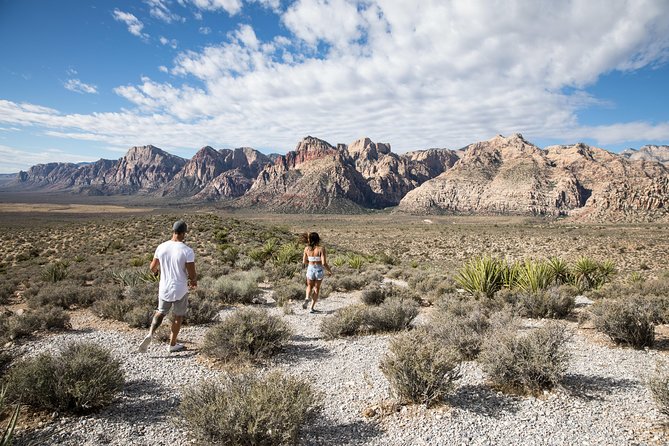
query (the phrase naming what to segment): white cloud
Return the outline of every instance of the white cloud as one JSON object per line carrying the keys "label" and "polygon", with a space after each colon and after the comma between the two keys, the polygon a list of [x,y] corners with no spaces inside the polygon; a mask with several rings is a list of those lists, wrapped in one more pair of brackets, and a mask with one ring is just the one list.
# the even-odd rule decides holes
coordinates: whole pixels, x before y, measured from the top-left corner
{"label": "white cloud", "polygon": [[159,39],[159,40],[162,45],[170,46],[171,48],[176,49],[178,45],[178,43],[176,39],[169,39],[163,36],[162,35]]}
{"label": "white cloud", "polygon": [[202,34],[205,35],[209,35],[211,32],[211,28],[207,27],[200,27],[198,31]]}
{"label": "white cloud", "polygon": [[16,173],[24,169],[24,171],[37,164],[44,164],[54,162],[71,162],[75,163],[82,162],[90,162],[98,160],[87,156],[82,156],[79,154],[68,153],[58,149],[48,149],[46,150],[26,148],[19,149],[3,145],[0,145],[0,157],[3,161],[0,167],[0,173]]}
{"label": "white cloud", "polygon": [[225,10],[231,17],[237,14],[241,11],[243,5],[241,0],[190,0],[196,7],[202,10],[209,11]]}
{"label": "white cloud", "polygon": [[261,4],[264,8],[269,9],[277,13],[279,13],[281,9],[281,1],[279,0],[245,0],[249,3],[257,3]]}
{"label": "white cloud", "polygon": [[[639,140],[639,134],[659,140],[669,139],[669,123],[612,123],[606,126],[586,127],[578,121],[578,111],[600,101],[581,90],[612,70],[631,70],[668,61],[669,47],[669,2],[636,0],[552,2],[519,1],[440,1],[402,2],[394,0],[367,0],[356,3],[344,0],[297,0],[280,18],[290,34],[263,41],[250,25],[240,24],[223,42],[200,49],[181,51],[169,71],[179,78],[168,83],[143,77],[139,83],[120,86],[114,90],[134,107],[117,113],[74,114],[64,115],[52,109],[0,100],[0,123],[13,126],[33,126],[57,137],[106,142],[114,146],[129,146],[151,142],[166,149],[203,146],[232,147],[247,145],[279,151],[293,148],[300,138],[311,133],[334,143],[349,143],[363,134],[377,141],[391,142],[395,151],[435,147],[455,148],[499,134],[523,133],[527,139],[552,138],[564,141],[592,138],[602,144]],[[201,10],[224,9],[230,14],[237,14],[242,6],[224,8],[212,0],[192,0]],[[316,52],[315,47],[327,46],[327,53]]]}
{"label": "white cloud", "polygon": [[81,93],[96,94],[98,93],[96,85],[87,84],[83,82],[78,79],[69,79],[64,85],[66,89],[74,92]]}
{"label": "white cloud", "polygon": [[178,22],[182,22],[185,20],[177,14],[171,12],[164,0],[144,0],[146,4],[150,6],[150,15],[153,17],[165,22],[169,24],[176,21]]}
{"label": "white cloud", "polygon": [[144,26],[142,22],[135,16],[133,14],[124,12],[114,8],[113,15],[115,20],[125,23],[130,33],[141,38],[146,39],[149,37],[148,34],[142,32]]}

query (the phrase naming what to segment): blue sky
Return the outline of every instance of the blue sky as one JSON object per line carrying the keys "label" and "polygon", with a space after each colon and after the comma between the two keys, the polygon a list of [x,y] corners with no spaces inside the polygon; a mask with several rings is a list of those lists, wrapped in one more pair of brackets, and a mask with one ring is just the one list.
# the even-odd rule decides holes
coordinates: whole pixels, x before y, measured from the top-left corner
{"label": "blue sky", "polygon": [[304,135],[317,136],[333,144],[349,143],[363,136],[390,144],[395,152],[437,147],[456,149],[469,143],[518,132],[539,146],[584,142],[613,151],[650,144],[669,144],[669,3],[665,0],[502,1],[390,0],[97,0],[0,0],[0,173],[15,172],[46,161],[77,162],[120,158],[131,146],[153,144],[179,156],[190,157],[205,144],[218,149],[251,146],[266,153],[290,151]]}

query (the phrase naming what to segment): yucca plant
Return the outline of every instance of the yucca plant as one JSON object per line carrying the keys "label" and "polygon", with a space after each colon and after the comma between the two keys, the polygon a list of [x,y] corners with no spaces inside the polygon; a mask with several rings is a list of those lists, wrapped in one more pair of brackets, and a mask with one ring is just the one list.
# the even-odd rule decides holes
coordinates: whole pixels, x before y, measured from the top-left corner
{"label": "yucca plant", "polygon": [[294,264],[300,262],[302,258],[302,252],[298,246],[293,243],[282,245],[276,252],[273,258],[274,264],[278,266]]}
{"label": "yucca plant", "polygon": [[632,284],[639,284],[645,282],[645,279],[642,274],[636,271],[635,271],[630,274],[628,278],[628,282]]}
{"label": "yucca plant", "polygon": [[547,263],[551,269],[554,277],[554,280],[557,285],[561,285],[570,282],[571,273],[567,264],[564,260],[558,257],[550,257],[547,261]]}
{"label": "yucca plant", "polygon": [[342,256],[338,256],[334,258],[332,262],[331,262],[333,266],[338,267],[340,267],[346,264],[346,258]]}
{"label": "yucca plant", "polygon": [[520,289],[526,292],[530,292],[534,293],[538,291],[546,289],[554,283],[554,270],[547,262],[539,261],[526,260],[519,269],[517,284]]}
{"label": "yucca plant", "polygon": [[[0,438],[0,446],[9,446],[12,444],[13,434],[18,420],[20,409],[20,400],[16,405],[16,406],[10,417],[7,425],[5,429]],[[7,386],[3,386],[0,390],[0,411],[4,411],[5,399],[7,390]]]}
{"label": "yucca plant", "polygon": [[68,263],[58,261],[51,264],[47,265],[44,269],[41,274],[41,278],[46,282],[50,282],[54,283],[65,279],[68,275]]}
{"label": "yucca plant", "polygon": [[521,266],[519,262],[516,261],[512,263],[502,262],[502,275],[503,287],[511,289],[516,287],[518,279]]}
{"label": "yucca plant", "polygon": [[360,255],[354,255],[348,258],[348,266],[351,268],[359,271],[362,267],[364,265],[365,261],[364,257]]}
{"label": "yucca plant", "polygon": [[573,270],[574,285],[581,291],[585,291],[593,288],[597,282],[597,275],[599,267],[598,263],[594,260],[588,257],[582,256],[575,263]]}
{"label": "yucca plant", "polygon": [[504,262],[498,259],[487,256],[483,256],[474,258],[467,262],[460,270],[455,278],[456,283],[468,292],[474,295],[481,293],[490,298],[504,285],[503,278],[503,272],[505,268]]}

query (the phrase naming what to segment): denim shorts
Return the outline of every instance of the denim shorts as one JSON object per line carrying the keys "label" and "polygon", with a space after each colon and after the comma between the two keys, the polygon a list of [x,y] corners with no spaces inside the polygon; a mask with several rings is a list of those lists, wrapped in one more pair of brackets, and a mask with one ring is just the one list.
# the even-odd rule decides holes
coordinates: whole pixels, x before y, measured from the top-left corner
{"label": "denim shorts", "polygon": [[183,298],[177,301],[166,301],[159,298],[159,303],[157,311],[166,316],[169,312],[171,307],[173,307],[173,311],[175,316],[185,316],[187,312],[188,304],[188,293]]}
{"label": "denim shorts", "polygon": [[324,274],[324,270],[322,265],[308,265],[306,275],[307,280],[323,280]]}

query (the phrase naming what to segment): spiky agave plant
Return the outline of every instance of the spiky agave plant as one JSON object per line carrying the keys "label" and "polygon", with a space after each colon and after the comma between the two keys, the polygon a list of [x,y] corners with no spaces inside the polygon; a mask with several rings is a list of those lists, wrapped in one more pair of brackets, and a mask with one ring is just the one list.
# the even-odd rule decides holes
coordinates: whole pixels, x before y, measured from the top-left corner
{"label": "spiky agave plant", "polygon": [[547,263],[553,271],[554,280],[557,285],[568,283],[571,281],[571,272],[567,263],[563,259],[554,256],[547,259]]}
{"label": "spiky agave plant", "polygon": [[598,263],[594,260],[585,256],[581,256],[577,260],[573,268],[573,275],[574,285],[578,288],[580,292],[588,290],[593,288],[597,281],[597,275],[599,267]]}
{"label": "spiky agave plant", "polygon": [[455,278],[456,283],[468,292],[474,295],[481,293],[490,298],[504,285],[503,276],[503,272],[505,264],[502,260],[495,258],[486,255],[474,258],[465,263]]}
{"label": "spiky agave plant", "polygon": [[547,262],[541,261],[535,261],[528,259],[523,263],[518,276],[518,288],[526,292],[536,293],[549,287],[554,283],[555,279],[553,270]]}

